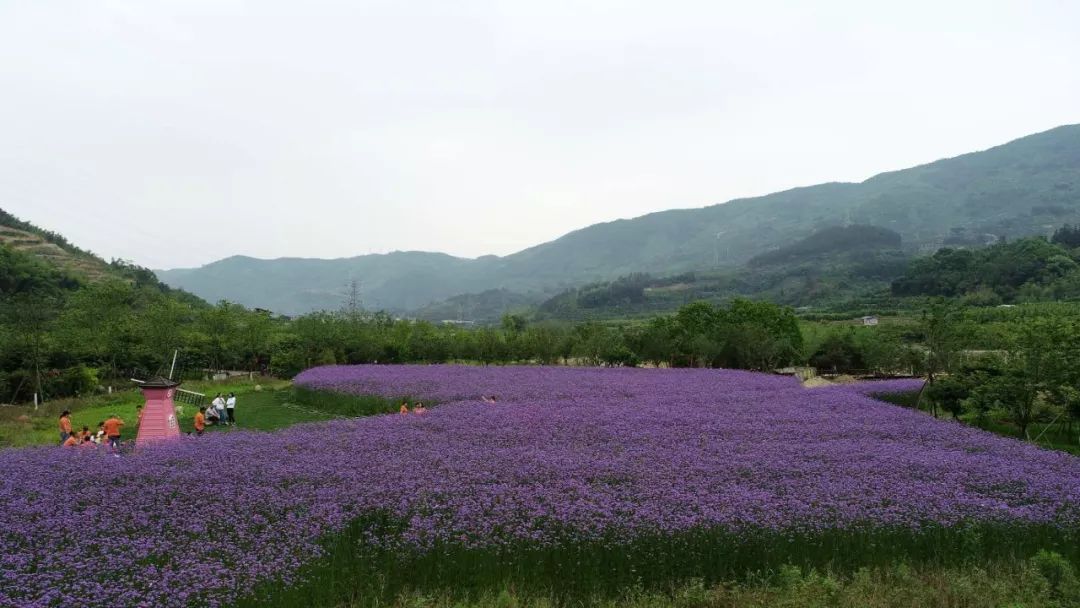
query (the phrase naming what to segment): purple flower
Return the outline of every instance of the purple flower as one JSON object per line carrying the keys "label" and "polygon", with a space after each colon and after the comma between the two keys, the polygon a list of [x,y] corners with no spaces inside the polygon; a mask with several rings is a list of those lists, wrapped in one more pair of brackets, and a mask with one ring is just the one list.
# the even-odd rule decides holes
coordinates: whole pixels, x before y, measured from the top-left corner
{"label": "purple flower", "polygon": [[274,433],[238,432],[182,440],[121,458],[51,447],[0,451],[0,605],[226,605],[268,579],[295,580],[303,565],[321,556],[320,540],[367,512],[390,512],[407,524],[402,535],[369,538],[368,542],[423,551],[438,543],[493,548],[599,539],[621,543],[642,535],[717,528],[736,534],[756,530],[797,531],[985,523],[1045,524],[1073,531],[1080,527],[1080,460],[873,400],[882,385],[804,389],[793,379],[738,371],[454,366],[356,366],[315,368],[297,376],[296,384],[311,388],[394,397],[409,395],[437,403],[425,416],[390,415],[296,426]]}

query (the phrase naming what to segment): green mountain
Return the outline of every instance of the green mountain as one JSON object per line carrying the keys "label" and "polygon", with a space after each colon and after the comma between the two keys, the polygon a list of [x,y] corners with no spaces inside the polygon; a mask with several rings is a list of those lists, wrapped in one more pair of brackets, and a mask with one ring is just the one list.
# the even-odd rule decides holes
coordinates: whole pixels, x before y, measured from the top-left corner
{"label": "green mountain", "polygon": [[220,345],[220,317],[226,314],[236,319],[251,314],[234,307],[220,312],[193,295],[162,284],[152,271],[119,260],[108,262],[67,242],[62,236],[26,223],[0,209],[0,403],[30,401],[35,394],[48,399],[97,391],[100,384],[127,383],[127,379],[162,373],[176,347],[185,349],[183,366],[197,369],[214,361],[214,344]]}
{"label": "green mountain", "polygon": [[493,289],[482,292],[462,294],[410,311],[411,316],[428,321],[457,322],[467,321],[483,324],[497,324],[505,313],[526,313],[544,300],[546,296],[537,293],[523,294],[505,289]]}
{"label": "green mountain", "polygon": [[7,255],[14,255],[21,253],[47,265],[47,267],[90,281],[97,281],[113,275],[113,271],[105,261],[71,244],[61,235],[35,226],[16,217],[0,209],[0,245],[9,250]]}
{"label": "green mountain", "polygon": [[75,289],[84,284],[93,284],[116,280],[138,287],[149,287],[164,293],[171,293],[190,302],[200,301],[190,294],[175,290],[159,280],[153,271],[122,260],[106,261],[90,252],[73,245],[62,235],[36,226],[0,209],[0,255],[3,261],[0,265],[0,287],[0,296],[8,296],[20,293],[19,285],[25,286],[31,284],[42,288]]}
{"label": "green mountain", "polygon": [[641,272],[664,275],[735,267],[827,228],[855,224],[873,226],[899,234],[906,252],[931,252],[948,243],[986,243],[1008,238],[1049,233],[1060,224],[1080,221],[1080,125],[1069,125],[1020,139],[997,147],[908,169],[881,174],[860,183],[828,183],[700,208],[674,210],[590,226],[509,256],[462,259],[435,253],[407,252],[333,260],[299,259],[260,260],[237,256],[196,269],[161,271],[157,274],[165,283],[184,288],[209,300],[227,299],[285,314],[341,307],[347,281],[361,280],[367,306],[407,312],[464,293],[506,289],[536,297],[538,293],[555,294],[572,287]]}
{"label": "green mountain", "polygon": [[536,310],[537,319],[592,320],[656,315],[701,300],[723,303],[737,296],[746,296],[799,307],[812,305],[818,307],[875,299],[888,292],[890,282],[901,277],[908,269],[912,256],[901,249],[901,236],[893,231],[873,226],[855,225],[827,227],[784,247],[754,257],[743,267],[693,272],[658,277],[645,273],[636,273],[612,280],[592,283],[565,291],[541,303]]}

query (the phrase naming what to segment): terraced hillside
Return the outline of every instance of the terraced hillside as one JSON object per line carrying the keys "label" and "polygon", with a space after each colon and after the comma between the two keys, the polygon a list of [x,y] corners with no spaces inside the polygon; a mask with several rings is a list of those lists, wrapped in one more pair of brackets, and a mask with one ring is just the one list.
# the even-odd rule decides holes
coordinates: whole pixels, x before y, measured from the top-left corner
{"label": "terraced hillside", "polygon": [[95,256],[72,247],[68,248],[49,240],[46,236],[0,223],[0,243],[18,251],[29,254],[73,275],[92,282],[99,281],[111,276],[117,276],[106,262]]}

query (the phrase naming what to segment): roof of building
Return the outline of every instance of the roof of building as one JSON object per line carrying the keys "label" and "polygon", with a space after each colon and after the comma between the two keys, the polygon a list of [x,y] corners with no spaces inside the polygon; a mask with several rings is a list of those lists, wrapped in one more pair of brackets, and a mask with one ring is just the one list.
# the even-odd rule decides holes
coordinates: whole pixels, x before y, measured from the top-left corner
{"label": "roof of building", "polygon": [[180,385],[180,382],[171,380],[162,376],[155,376],[139,384],[140,388],[172,388]]}

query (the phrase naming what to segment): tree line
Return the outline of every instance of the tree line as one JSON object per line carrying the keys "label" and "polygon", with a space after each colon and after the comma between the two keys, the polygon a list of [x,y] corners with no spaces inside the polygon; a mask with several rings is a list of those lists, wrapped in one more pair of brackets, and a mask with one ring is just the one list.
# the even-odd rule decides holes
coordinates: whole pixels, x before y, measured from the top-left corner
{"label": "tree line", "polygon": [[938,296],[962,298],[965,303],[978,306],[1028,301],[1075,299],[1080,296],[1080,228],[1064,225],[1051,238],[1033,237],[1000,243],[979,249],[942,248],[932,255],[912,260],[903,276],[892,282],[892,293],[897,296]]}
{"label": "tree line", "polygon": [[519,315],[506,315],[497,327],[466,327],[395,318],[389,314],[349,309],[287,318],[225,302],[212,305],[159,284],[150,271],[115,261],[110,279],[87,283],[24,253],[0,245],[0,402],[26,402],[36,394],[47,399],[85,394],[103,386],[124,384],[129,378],[168,373],[174,349],[180,349],[181,373],[190,377],[221,369],[248,370],[289,377],[308,367],[324,364],[439,362],[464,361],[486,364],[530,362],[620,366],[651,365],[732,367],[764,370],[804,360],[802,334],[793,311],[770,303],[739,300],[720,306],[702,302],[684,306],[678,313],[630,323],[534,323]]}

